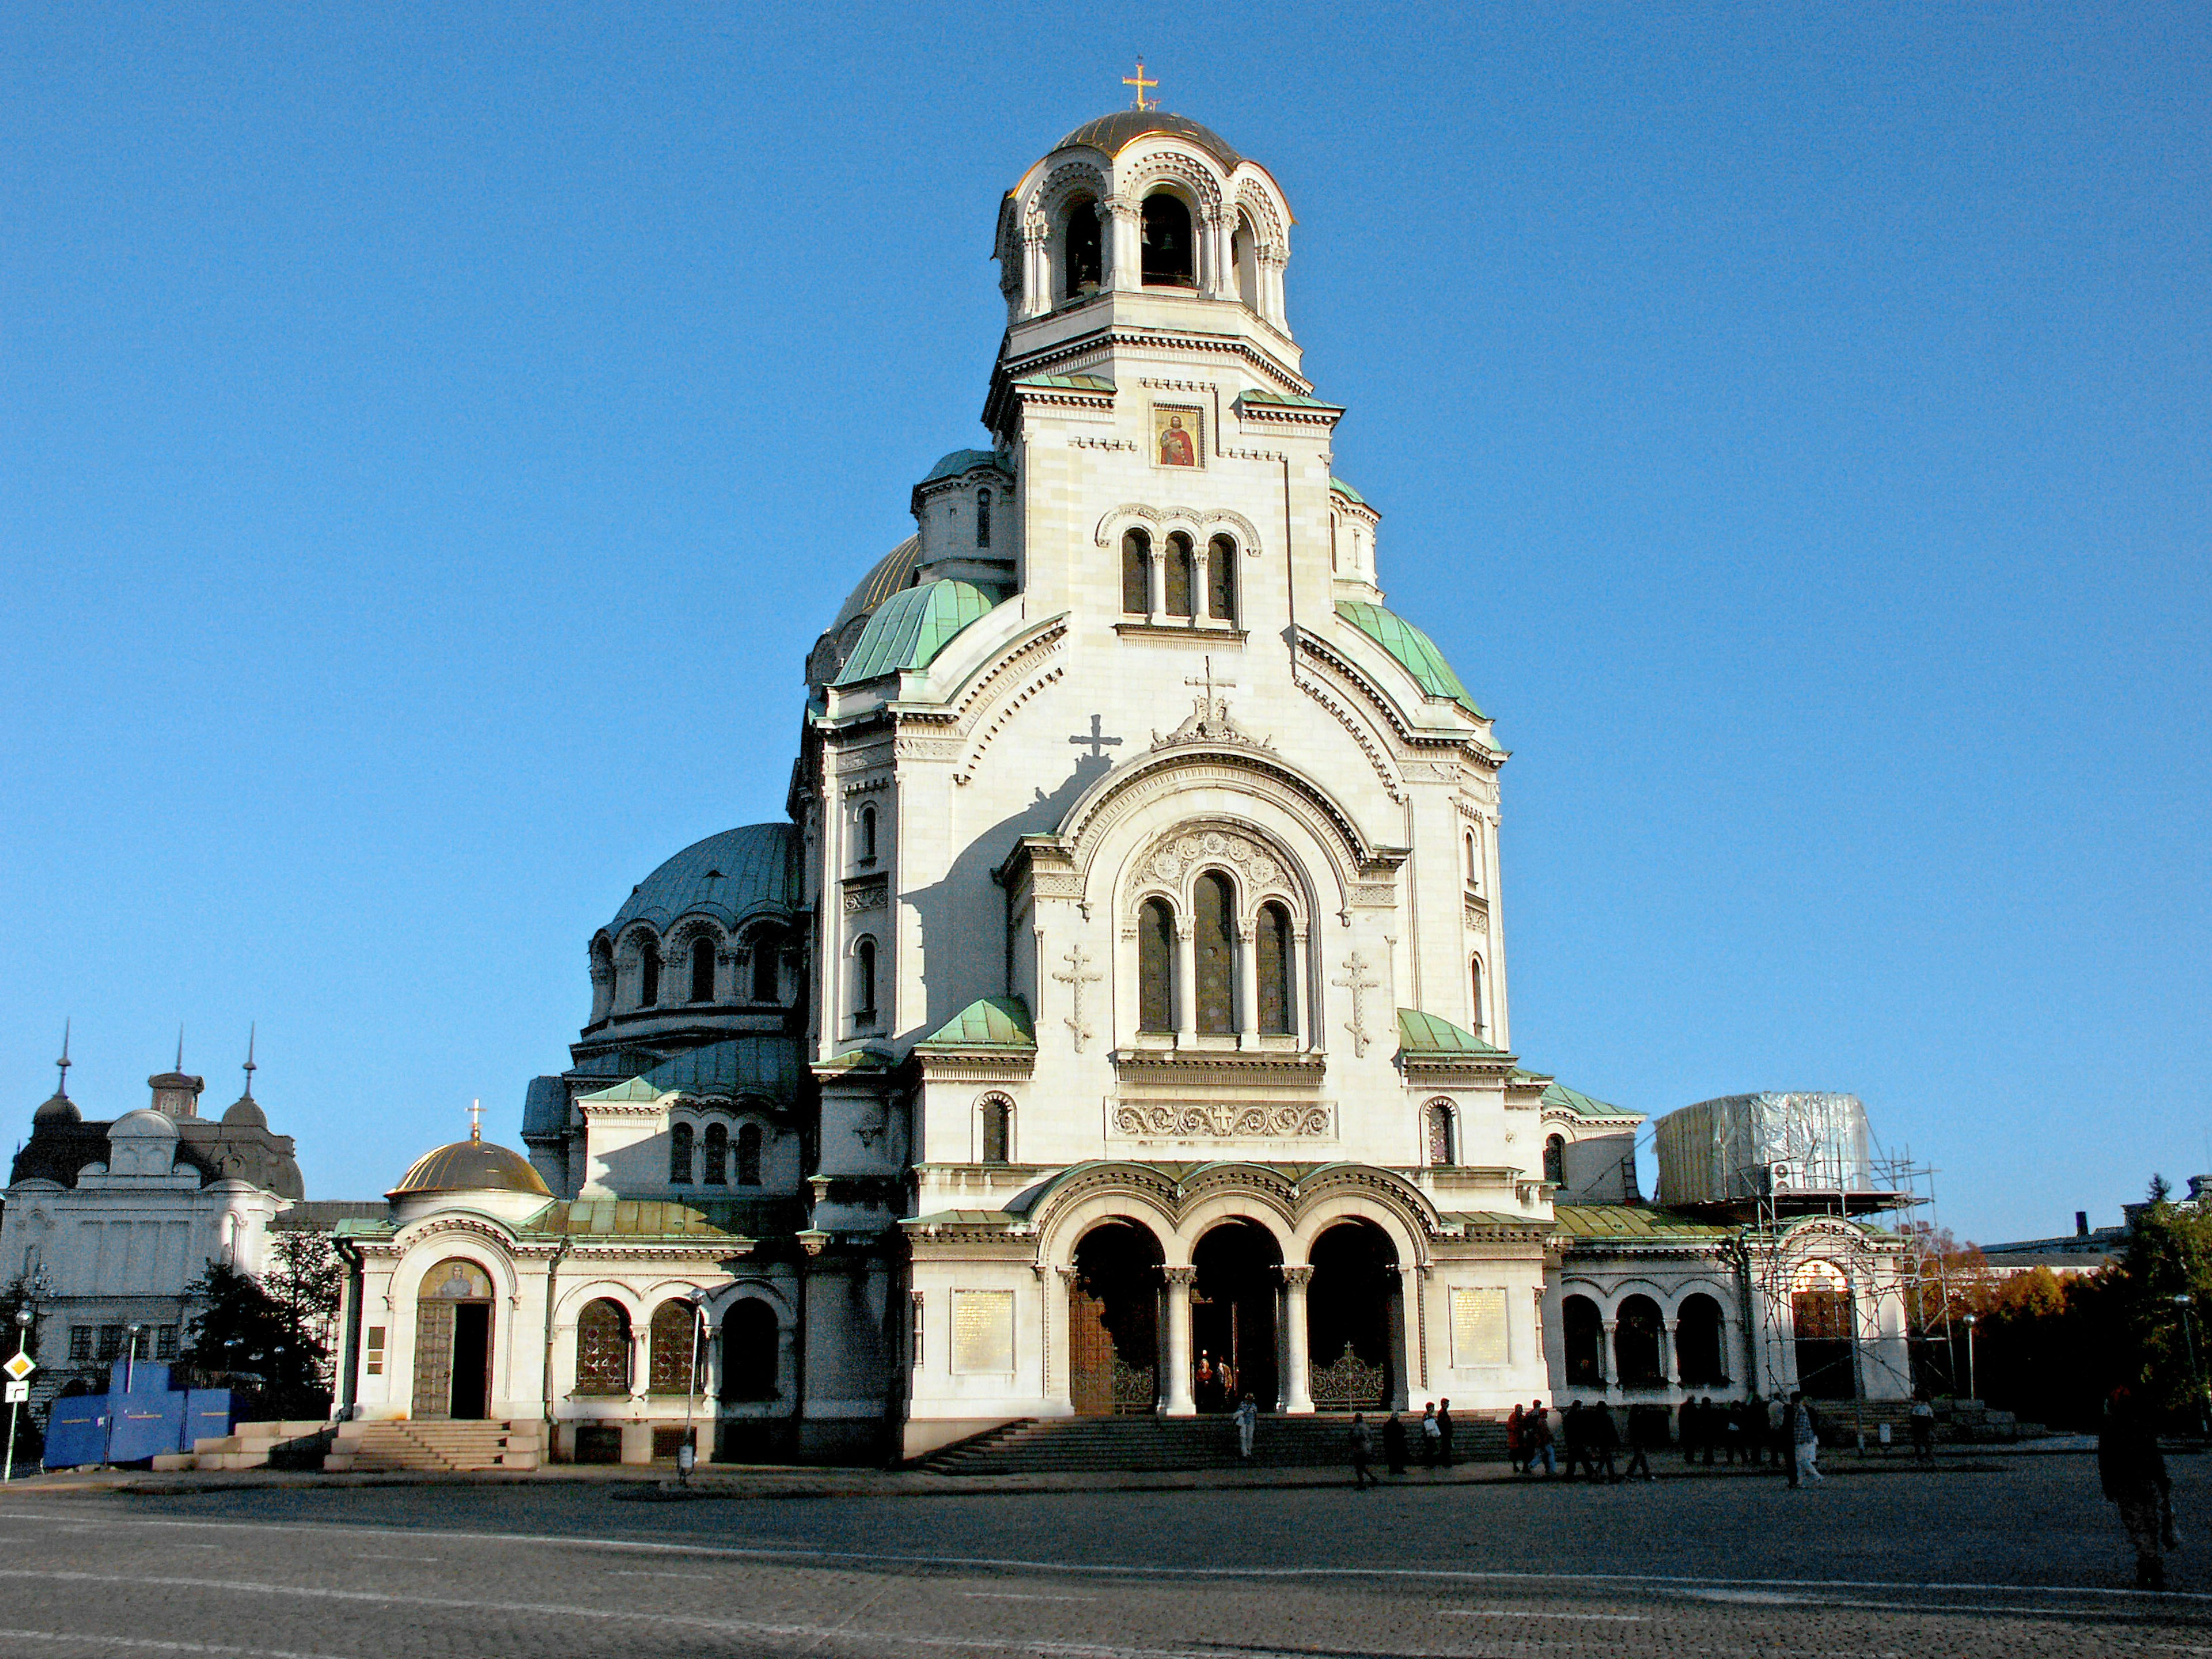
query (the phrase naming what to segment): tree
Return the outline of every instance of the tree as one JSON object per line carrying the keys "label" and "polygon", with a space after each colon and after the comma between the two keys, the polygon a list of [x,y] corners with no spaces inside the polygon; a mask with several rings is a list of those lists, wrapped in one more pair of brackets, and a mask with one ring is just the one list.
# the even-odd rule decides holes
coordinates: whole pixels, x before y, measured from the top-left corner
{"label": "tree", "polygon": [[190,1322],[186,1363],[258,1399],[258,1409],[281,1418],[321,1416],[328,1411],[329,1394],[323,1382],[329,1350],[315,1330],[302,1323],[250,1275],[226,1264],[212,1261],[185,1292],[203,1310]]}
{"label": "tree", "polygon": [[328,1234],[295,1231],[275,1234],[268,1267],[262,1277],[261,1286],[292,1328],[313,1336],[318,1351],[317,1377],[319,1387],[327,1393],[332,1383],[331,1355],[337,1345],[335,1327],[346,1279],[346,1268]]}

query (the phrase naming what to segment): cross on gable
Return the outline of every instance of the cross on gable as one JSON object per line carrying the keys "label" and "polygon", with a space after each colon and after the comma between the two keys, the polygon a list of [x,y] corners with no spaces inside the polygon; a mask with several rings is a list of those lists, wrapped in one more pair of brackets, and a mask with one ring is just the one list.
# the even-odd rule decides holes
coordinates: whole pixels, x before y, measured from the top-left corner
{"label": "cross on gable", "polygon": [[1211,657],[1209,653],[1203,659],[1205,672],[1200,676],[1185,676],[1185,683],[1189,685],[1203,687],[1206,698],[1209,704],[1214,702],[1218,690],[1235,689],[1237,683],[1226,678],[1216,678],[1211,666]]}

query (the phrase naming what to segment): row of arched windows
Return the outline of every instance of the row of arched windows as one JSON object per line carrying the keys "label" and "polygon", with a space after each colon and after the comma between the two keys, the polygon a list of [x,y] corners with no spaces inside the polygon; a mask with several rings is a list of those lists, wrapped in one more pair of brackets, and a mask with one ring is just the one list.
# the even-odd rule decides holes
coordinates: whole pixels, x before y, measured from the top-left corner
{"label": "row of arched windows", "polygon": [[[1208,870],[1199,876],[1193,890],[1190,1027],[1200,1035],[1232,1035],[1239,1030],[1238,988],[1242,942],[1237,934],[1235,890],[1225,873]],[[1174,906],[1164,897],[1147,898],[1140,908],[1138,929],[1138,1029],[1146,1032],[1174,1032],[1182,1009],[1178,927]],[[1287,1035],[1295,1032],[1294,943],[1292,919],[1285,905],[1271,901],[1260,906],[1252,943],[1257,1002],[1254,1027],[1262,1035]]]}
{"label": "row of arched windows", "polygon": [[[1141,287],[1194,289],[1200,281],[1198,251],[1190,207],[1170,190],[1161,189],[1144,198],[1139,210],[1139,276]],[[1086,198],[1078,201],[1069,209],[1062,239],[1060,277],[1061,302],[1080,301],[1100,291],[1106,281],[1105,224],[1096,201]],[[1258,236],[1249,215],[1240,212],[1232,237],[1230,256],[1239,299],[1249,308],[1259,310]]]}
{"label": "row of arched windows", "polygon": [[[1609,1367],[1603,1316],[1596,1303],[1586,1296],[1567,1295],[1560,1309],[1568,1385],[1601,1389],[1610,1382],[1629,1390],[1665,1388],[1669,1382],[1664,1349],[1667,1322],[1657,1302],[1637,1293],[1623,1299],[1615,1313]],[[1676,1314],[1674,1332],[1675,1370],[1683,1388],[1727,1385],[1723,1314],[1719,1301],[1705,1292],[1694,1292],[1684,1297]]]}
{"label": "row of arched windows", "polygon": [[[678,1121],[670,1130],[670,1182],[679,1185],[693,1185],[696,1170],[705,1185],[731,1185],[734,1164],[734,1185],[749,1187],[761,1186],[764,1134],[758,1123],[742,1124],[733,1139],[726,1125],[718,1121],[708,1123],[702,1134],[697,1134],[690,1123]],[[703,1170],[696,1153],[703,1150]]]}
{"label": "row of arched windows", "polygon": [[[692,933],[681,946],[672,964],[664,957],[659,940],[642,930],[632,937],[635,971],[625,1000],[612,981],[618,969],[611,951],[603,946],[594,950],[608,983],[606,1012],[621,1004],[629,1012],[674,1003],[667,981],[672,965],[678,975],[684,1003],[711,1004],[717,1000],[717,968],[721,942],[716,934],[702,930]],[[759,927],[749,933],[750,969],[741,988],[753,1003],[779,1003],[781,1000],[781,962],[785,937],[780,927]]]}
{"label": "row of arched windows", "polygon": [[[774,1310],[757,1299],[745,1298],[734,1303],[724,1318],[721,1333],[720,1396],[726,1400],[773,1399],[777,1394],[779,1326]],[[575,1335],[576,1395],[590,1397],[625,1397],[630,1393],[634,1359],[632,1324],[627,1310],[613,1299],[599,1298],[588,1303],[579,1316]],[[701,1327],[699,1311],[688,1298],[672,1298],[660,1303],[648,1321],[644,1392],[653,1395],[681,1395],[696,1392],[695,1364],[711,1338]]]}
{"label": "row of arched windows", "polygon": [[[1134,615],[1158,615],[1182,618],[1194,618],[1200,562],[1191,538],[1181,532],[1170,532],[1157,560],[1151,535],[1133,527],[1124,533],[1121,544],[1124,612]],[[1215,535],[1208,544],[1203,578],[1207,618],[1225,623],[1236,620],[1236,543],[1226,535]],[[1155,568],[1159,592],[1155,595]]]}

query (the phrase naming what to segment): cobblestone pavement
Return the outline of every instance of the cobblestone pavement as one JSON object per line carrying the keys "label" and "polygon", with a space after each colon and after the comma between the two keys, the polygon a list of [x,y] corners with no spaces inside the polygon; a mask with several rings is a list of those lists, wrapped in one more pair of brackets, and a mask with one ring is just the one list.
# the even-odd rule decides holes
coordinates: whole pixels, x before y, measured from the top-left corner
{"label": "cobblestone pavement", "polygon": [[2124,1546],[2087,1457],[2050,1457],[1983,1474],[1843,1475],[1798,1493],[1771,1481],[1679,1480],[1613,1489],[1532,1486],[769,1501],[640,1502],[587,1485],[222,1492],[168,1497],[0,1493],[0,1654],[52,1656],[585,1656],[769,1654],[836,1659],[1034,1655],[1048,1659],[1565,1659],[1672,1655],[1970,1656],[2212,1654],[2212,1538],[2191,1523],[2212,1514],[2212,1484],[2190,1459],[2178,1462],[2177,1505],[2191,1547],[2172,1559],[2173,1594],[2133,1593]]}

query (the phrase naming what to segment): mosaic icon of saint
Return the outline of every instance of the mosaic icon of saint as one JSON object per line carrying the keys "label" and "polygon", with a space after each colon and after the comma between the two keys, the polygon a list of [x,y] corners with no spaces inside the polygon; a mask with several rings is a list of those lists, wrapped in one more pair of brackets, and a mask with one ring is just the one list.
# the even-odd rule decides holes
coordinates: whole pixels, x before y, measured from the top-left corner
{"label": "mosaic icon of saint", "polygon": [[1187,467],[1195,466],[1196,459],[1192,434],[1185,429],[1180,414],[1169,416],[1169,425],[1159,435],[1159,463],[1166,465]]}

